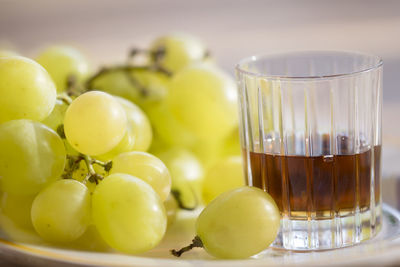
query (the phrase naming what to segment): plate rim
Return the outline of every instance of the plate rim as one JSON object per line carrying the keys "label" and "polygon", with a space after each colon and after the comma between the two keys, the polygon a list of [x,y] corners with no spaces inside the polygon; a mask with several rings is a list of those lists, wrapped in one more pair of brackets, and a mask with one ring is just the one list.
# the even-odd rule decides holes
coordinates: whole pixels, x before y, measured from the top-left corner
{"label": "plate rim", "polygon": [[[205,264],[210,263],[216,266],[242,266],[246,263],[246,266],[277,265],[276,261],[270,258],[254,259],[254,258],[235,260],[205,259],[180,259],[156,258],[115,253],[87,251],[49,247],[40,245],[35,245],[13,242],[0,237],[0,250],[6,259],[11,258],[9,254],[3,252],[12,252],[16,255],[24,255],[28,257],[32,257],[37,260],[57,262],[61,264],[77,264],[81,266],[168,266],[193,266],[197,263]],[[349,261],[359,264],[367,262],[371,263],[371,259],[379,258],[388,262],[400,259],[400,235],[389,239],[380,241],[381,245],[378,250],[376,249],[363,254],[359,253],[358,257],[349,259],[345,257],[341,257],[332,262],[332,258],[338,254],[325,255],[327,256],[319,259],[318,264],[311,257],[296,263],[294,258],[288,258],[283,265],[319,265],[325,263],[332,265],[349,264]],[[400,222],[400,211],[384,203],[382,203],[382,209],[395,216]],[[363,250],[363,247],[359,245],[354,246],[330,251],[342,251],[344,256],[351,253],[351,250]],[[100,258],[94,258],[98,256],[104,257],[114,255],[116,258],[129,260],[129,262],[118,262],[109,260],[105,262]],[[302,252],[305,253],[321,253],[317,251],[311,252]],[[89,258],[83,256],[86,254],[92,256]],[[399,242],[392,242],[398,240]]]}

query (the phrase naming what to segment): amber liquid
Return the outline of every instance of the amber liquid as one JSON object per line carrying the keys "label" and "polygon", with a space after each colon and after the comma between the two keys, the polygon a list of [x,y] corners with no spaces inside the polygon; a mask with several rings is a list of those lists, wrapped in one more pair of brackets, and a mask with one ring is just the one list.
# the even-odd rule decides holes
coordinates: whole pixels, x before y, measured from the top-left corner
{"label": "amber liquid", "polygon": [[[332,218],[335,213],[353,213],[357,206],[361,211],[369,209],[371,200],[371,174],[374,179],[373,185],[375,202],[379,204],[380,196],[380,168],[381,146],[376,146],[357,154],[347,154],[312,156],[300,156],[296,155],[288,156],[250,152],[250,161],[252,176],[248,182],[254,186],[261,188],[270,194],[276,202],[281,212],[291,217],[309,217],[312,212],[316,219]],[[374,167],[370,164],[373,159]]]}

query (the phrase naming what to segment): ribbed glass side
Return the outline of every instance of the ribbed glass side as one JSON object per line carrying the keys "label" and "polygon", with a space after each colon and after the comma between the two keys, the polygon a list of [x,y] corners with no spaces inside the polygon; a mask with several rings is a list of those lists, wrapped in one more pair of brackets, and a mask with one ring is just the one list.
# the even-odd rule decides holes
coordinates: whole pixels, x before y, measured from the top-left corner
{"label": "ribbed glass side", "polygon": [[261,58],[252,58],[239,64],[237,68],[237,76],[239,84],[240,118],[240,135],[243,152],[246,179],[249,185],[261,188],[269,193],[273,197],[279,208],[282,216],[280,233],[272,246],[296,250],[312,250],[337,248],[355,244],[372,237],[379,231],[381,220],[381,169],[381,137],[382,65],[379,59],[371,56],[337,52],[308,52]]}

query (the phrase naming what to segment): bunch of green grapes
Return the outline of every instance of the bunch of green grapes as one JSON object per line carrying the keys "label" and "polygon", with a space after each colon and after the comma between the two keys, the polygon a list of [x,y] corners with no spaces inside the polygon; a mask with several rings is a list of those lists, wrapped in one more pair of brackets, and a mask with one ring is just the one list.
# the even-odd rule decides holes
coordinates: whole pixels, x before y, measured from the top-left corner
{"label": "bunch of green grapes", "polygon": [[[130,254],[141,253],[156,247],[165,235],[167,226],[178,218],[179,209],[193,210],[200,208],[203,203],[209,203],[198,219],[196,227],[197,235],[195,241],[216,257],[239,258],[251,256],[265,248],[274,240],[279,224],[279,212],[269,195],[257,189],[242,187],[243,180],[236,110],[237,92],[233,78],[213,64],[206,46],[195,38],[180,34],[171,34],[154,40],[148,50],[141,50],[148,58],[141,66],[132,58],[126,63],[105,67],[91,74],[84,56],[75,48],[60,46],[47,48],[36,58],[39,63],[7,51],[0,52],[0,148],[0,195],[0,226],[11,238],[32,242],[48,242],[69,247],[106,251],[111,249]],[[243,238],[242,229],[246,229],[249,238]],[[221,233],[222,228],[229,229]],[[240,187],[230,192],[225,191]]]}
{"label": "bunch of green grapes", "polygon": [[[99,184],[92,190],[91,217],[100,235],[110,247],[128,253],[138,253],[146,251],[159,243],[165,233],[167,218],[163,202],[170,193],[171,179],[168,169],[161,160],[150,154],[138,150],[145,150],[149,147],[151,138],[151,131],[149,123],[143,112],[132,103],[126,100],[114,97],[106,93],[98,91],[90,91],[79,96],[70,103],[65,113],[64,122],[64,131],[66,139],[73,148],[81,154],[76,157],[76,161],[83,155],[86,164],[90,156],[90,162],[86,169],[90,175],[76,179]],[[90,163],[99,164],[98,158],[112,159],[112,164],[104,175],[100,175]],[[80,237],[84,231],[74,236],[73,241]],[[77,170],[83,174],[81,165],[79,163]],[[55,236],[52,232],[48,236]]]}
{"label": "bunch of green grapes", "polygon": [[[0,125],[0,144],[2,148],[0,155],[0,174],[2,178],[0,184],[4,198],[2,202],[0,222],[12,237],[19,238],[15,233],[15,228],[36,233],[45,241],[60,244],[74,244],[78,246],[85,240],[84,236],[88,229],[95,227],[95,231],[108,246],[127,253],[140,253],[152,248],[160,242],[166,230],[167,216],[163,202],[170,194],[171,178],[168,170],[163,162],[151,154],[139,151],[134,151],[118,154],[109,165],[90,156],[96,154],[96,149],[102,149],[108,153],[120,144],[111,140],[116,134],[112,131],[121,130],[121,141],[129,124],[131,124],[131,138],[135,140],[134,145],[140,149],[148,147],[151,134],[149,123],[143,128],[146,122],[144,113],[134,105],[115,98],[105,93],[92,91],[84,94],[70,101],[65,112],[61,109],[52,114],[55,119],[65,113],[63,120],[65,138],[77,153],[69,154],[66,161],[66,151],[60,135],[42,123],[24,119],[8,121]],[[103,127],[97,127],[98,116],[102,117]],[[13,209],[16,205],[22,206],[17,211]],[[98,148],[96,144],[105,146]]]}
{"label": "bunch of green grapes", "polygon": [[[6,101],[2,107],[0,130],[0,188],[3,200],[0,209],[0,224],[10,237],[22,240],[32,240],[40,238],[48,242],[85,247],[85,237],[97,233],[99,244],[104,243],[115,249],[129,253],[140,253],[157,245],[164,235],[167,223],[167,217],[163,201],[169,196],[171,184],[171,178],[168,170],[162,161],[150,154],[143,152],[149,148],[152,138],[151,125],[145,113],[132,102],[98,91],[91,91],[72,98],[64,94],[56,101],[56,88],[52,79],[44,68],[30,59],[9,55],[0,58],[0,91],[4,93]],[[66,64],[65,57],[60,57],[60,50],[51,50],[44,58],[49,62],[46,66],[55,78],[66,81],[70,72],[54,72],[54,68],[59,64]],[[98,159],[106,159],[111,161],[104,162]],[[75,66],[71,62],[70,71]],[[103,216],[115,219],[106,220]]]}
{"label": "bunch of green grapes", "polygon": [[[240,155],[240,147],[238,143],[237,90],[232,77],[213,64],[208,51],[203,43],[194,37],[183,34],[176,33],[160,37],[153,41],[147,51],[149,60],[145,65],[125,64],[105,67],[91,79],[89,85],[92,90],[100,90],[129,100],[142,108],[148,117],[153,129],[153,138],[150,151],[158,155],[166,151],[181,149],[194,154],[202,169],[206,170],[227,156]],[[181,184],[191,184],[191,178],[189,174],[182,172],[175,174],[171,170],[173,182],[179,180]],[[99,159],[108,160],[117,154],[125,151],[118,147],[107,155],[97,155]],[[186,188],[180,195],[189,203],[195,203],[194,199]],[[202,202],[201,186],[197,186],[196,193],[198,202]],[[130,142],[126,135],[121,144]],[[168,161],[168,157],[174,158],[174,156],[163,157],[163,161]]]}

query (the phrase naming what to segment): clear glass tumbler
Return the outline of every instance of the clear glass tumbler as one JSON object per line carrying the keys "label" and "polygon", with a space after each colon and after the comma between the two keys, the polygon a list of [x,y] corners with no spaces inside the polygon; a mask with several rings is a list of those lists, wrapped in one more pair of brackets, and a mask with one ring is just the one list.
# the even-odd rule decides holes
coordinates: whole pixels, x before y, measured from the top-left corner
{"label": "clear glass tumbler", "polygon": [[272,196],[280,210],[282,218],[280,232],[272,246],[292,250],[313,250],[339,248],[356,244],[372,237],[381,229],[381,124],[382,90],[382,60],[378,57],[356,53],[338,52],[313,51],[309,52],[297,52],[243,59],[235,68],[239,85],[240,119],[240,136],[243,151],[245,174],[248,185],[261,188]]}

